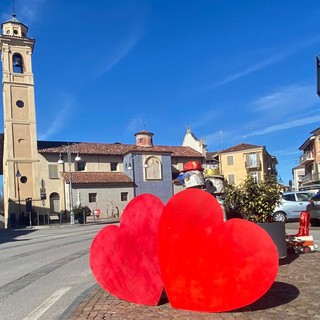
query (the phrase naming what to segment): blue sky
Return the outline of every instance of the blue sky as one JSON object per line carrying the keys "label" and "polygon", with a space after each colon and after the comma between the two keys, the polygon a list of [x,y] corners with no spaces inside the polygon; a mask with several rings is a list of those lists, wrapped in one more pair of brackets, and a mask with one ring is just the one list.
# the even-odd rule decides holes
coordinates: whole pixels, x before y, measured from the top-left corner
{"label": "blue sky", "polygon": [[[36,39],[33,61],[35,85],[38,139],[111,143],[115,142],[134,143],[134,134],[137,130],[146,129],[155,133],[154,142],[158,145],[181,145],[188,125],[198,138],[204,138],[210,152],[242,143],[265,145],[269,153],[277,157],[279,176],[286,184],[292,178],[291,169],[298,164],[301,153],[298,148],[309,136],[311,131],[320,126],[319,98],[316,94],[316,81],[315,58],[320,52],[320,0],[245,1],[225,0],[156,0],[121,0],[64,1],[60,0],[15,0],[16,17],[29,27],[29,36]],[[0,17],[2,22],[11,18],[12,0],[1,0]]]}

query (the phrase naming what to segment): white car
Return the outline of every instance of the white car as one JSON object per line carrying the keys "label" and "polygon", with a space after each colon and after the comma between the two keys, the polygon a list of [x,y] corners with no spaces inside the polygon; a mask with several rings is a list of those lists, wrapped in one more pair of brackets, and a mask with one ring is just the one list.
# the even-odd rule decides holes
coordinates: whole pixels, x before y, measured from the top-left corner
{"label": "white car", "polygon": [[313,190],[308,190],[304,191],[298,191],[286,192],[281,195],[281,202],[274,210],[272,217],[273,221],[278,221],[285,222],[289,220],[295,220],[299,219],[301,211],[305,211],[308,204],[309,204],[310,200],[317,192]]}

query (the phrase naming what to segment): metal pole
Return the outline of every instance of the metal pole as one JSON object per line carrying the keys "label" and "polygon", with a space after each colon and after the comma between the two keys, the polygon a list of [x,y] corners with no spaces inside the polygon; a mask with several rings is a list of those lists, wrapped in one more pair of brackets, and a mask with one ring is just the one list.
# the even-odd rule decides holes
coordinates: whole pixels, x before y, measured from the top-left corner
{"label": "metal pole", "polygon": [[20,172],[17,166],[17,170],[15,175],[17,180],[17,185],[18,201],[18,222],[20,218],[21,220],[21,206],[20,189],[20,182],[19,180],[21,176]]}
{"label": "metal pole", "polygon": [[[32,214],[31,205],[30,207],[29,210],[30,208],[29,215],[29,225],[32,226]],[[26,201],[28,201],[28,204],[30,204],[30,202],[31,198],[27,198]],[[29,207],[29,205],[27,206]]]}
{"label": "metal pole", "polygon": [[68,144],[67,152],[68,160],[69,178],[69,195],[70,213],[70,224],[75,224],[74,214],[73,209],[73,201],[72,186],[72,182],[71,165],[71,152],[70,147]]}
{"label": "metal pole", "polygon": [[[45,205],[45,201],[43,198],[42,203],[42,210],[43,220],[43,224],[44,226],[46,222],[44,221],[46,220],[45,213],[45,208],[44,210]],[[49,224],[49,216],[47,217],[48,219],[48,226]]]}
{"label": "metal pole", "polygon": [[17,176],[17,183],[18,199],[18,209],[19,217],[20,219],[21,211],[21,204],[20,193],[20,189],[19,178],[21,177]]}
{"label": "metal pole", "polygon": [[136,196],[136,188],[135,173],[135,167],[134,160],[135,156],[133,155],[131,155],[132,161],[132,166],[133,180],[134,196],[135,198]]}

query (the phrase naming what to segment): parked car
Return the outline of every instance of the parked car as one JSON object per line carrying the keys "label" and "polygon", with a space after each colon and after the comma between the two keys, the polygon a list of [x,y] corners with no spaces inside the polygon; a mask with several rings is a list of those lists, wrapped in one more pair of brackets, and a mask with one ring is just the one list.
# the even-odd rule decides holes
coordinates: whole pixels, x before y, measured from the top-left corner
{"label": "parked car", "polygon": [[320,224],[320,192],[318,193],[312,197],[310,203],[308,204],[306,209],[310,212],[310,224],[313,226],[319,226]]}
{"label": "parked car", "polygon": [[300,191],[286,192],[281,195],[281,201],[279,205],[275,208],[272,217],[273,221],[280,221],[285,222],[289,220],[295,220],[299,219],[301,211],[305,211],[309,203],[311,198],[318,192],[316,191],[309,190],[305,191]]}

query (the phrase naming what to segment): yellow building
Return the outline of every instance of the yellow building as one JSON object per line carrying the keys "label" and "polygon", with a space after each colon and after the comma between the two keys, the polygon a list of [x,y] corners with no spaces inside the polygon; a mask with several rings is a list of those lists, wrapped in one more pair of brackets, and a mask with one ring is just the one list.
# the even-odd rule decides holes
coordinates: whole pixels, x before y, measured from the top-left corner
{"label": "yellow building", "polygon": [[248,176],[252,176],[257,182],[265,180],[266,176],[269,175],[276,177],[277,173],[276,169],[277,159],[268,153],[265,146],[261,146],[243,143],[218,152],[219,164],[220,171],[228,183],[237,185],[243,182]]}

